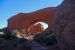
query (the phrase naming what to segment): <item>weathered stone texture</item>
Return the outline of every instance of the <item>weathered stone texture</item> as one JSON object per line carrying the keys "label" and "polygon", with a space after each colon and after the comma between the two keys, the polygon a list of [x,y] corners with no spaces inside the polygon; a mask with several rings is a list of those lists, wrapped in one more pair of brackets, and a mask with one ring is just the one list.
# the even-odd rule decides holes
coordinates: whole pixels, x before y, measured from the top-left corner
{"label": "weathered stone texture", "polygon": [[55,7],[51,7],[53,8],[47,8],[39,10],[34,12],[28,13],[20,13],[14,16],[9,19],[8,20],[8,28],[11,29],[26,29],[26,33],[27,31],[29,26],[32,25],[37,22],[44,22],[48,24],[50,27],[53,22],[54,17],[53,16],[56,10]]}
{"label": "weathered stone texture", "polygon": [[54,29],[53,29],[57,39],[60,44],[60,50],[75,50],[75,0],[64,0],[64,2],[60,5],[57,7],[57,10],[55,16]]}

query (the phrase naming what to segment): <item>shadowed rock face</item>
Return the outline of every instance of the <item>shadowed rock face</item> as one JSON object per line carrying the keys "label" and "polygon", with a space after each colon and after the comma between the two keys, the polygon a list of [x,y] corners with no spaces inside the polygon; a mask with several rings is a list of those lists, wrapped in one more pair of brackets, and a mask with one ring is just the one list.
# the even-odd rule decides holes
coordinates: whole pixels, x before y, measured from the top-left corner
{"label": "shadowed rock face", "polygon": [[57,11],[55,15],[56,19],[55,17],[54,28],[55,29],[53,29],[55,34],[58,41],[59,44],[60,42],[60,50],[75,50],[75,0],[64,0],[64,2],[60,5],[57,7]]}
{"label": "shadowed rock face", "polygon": [[28,30],[28,28],[31,24],[32,25],[37,22],[44,22],[48,24],[50,27],[53,22],[54,17],[53,16],[56,10],[53,6],[52,8],[47,8],[39,10],[34,12],[28,13],[20,13],[14,16],[9,19],[8,20],[8,28],[11,29],[25,29],[27,33]]}

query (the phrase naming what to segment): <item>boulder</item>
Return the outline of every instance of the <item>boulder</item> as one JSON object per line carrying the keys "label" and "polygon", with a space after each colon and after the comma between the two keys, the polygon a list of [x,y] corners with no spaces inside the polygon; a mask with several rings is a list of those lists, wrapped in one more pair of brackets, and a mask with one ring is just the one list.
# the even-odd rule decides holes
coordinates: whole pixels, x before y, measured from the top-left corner
{"label": "boulder", "polygon": [[55,16],[54,27],[53,26],[53,31],[55,34],[58,42],[60,46],[60,50],[75,50],[75,0],[65,0],[62,2],[63,3],[58,6],[57,6],[56,10],[57,9]]}

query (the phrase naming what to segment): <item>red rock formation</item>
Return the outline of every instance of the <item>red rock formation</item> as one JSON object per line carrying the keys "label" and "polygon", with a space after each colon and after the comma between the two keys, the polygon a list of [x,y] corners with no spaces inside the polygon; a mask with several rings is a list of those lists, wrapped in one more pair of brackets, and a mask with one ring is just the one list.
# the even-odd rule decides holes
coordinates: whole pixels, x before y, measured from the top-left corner
{"label": "red rock formation", "polygon": [[44,27],[43,29],[42,24],[38,23],[37,25],[33,25],[29,27],[28,32],[32,33],[36,33],[44,31]]}
{"label": "red rock formation", "polygon": [[28,32],[28,28],[31,24],[32,25],[37,22],[43,22],[47,23],[50,27],[53,22],[53,18],[55,18],[53,16],[56,10],[53,6],[52,8],[47,8],[39,10],[34,12],[28,13],[20,13],[14,16],[13,16],[9,19],[8,20],[8,28],[11,29],[25,29],[26,31],[27,32]]}

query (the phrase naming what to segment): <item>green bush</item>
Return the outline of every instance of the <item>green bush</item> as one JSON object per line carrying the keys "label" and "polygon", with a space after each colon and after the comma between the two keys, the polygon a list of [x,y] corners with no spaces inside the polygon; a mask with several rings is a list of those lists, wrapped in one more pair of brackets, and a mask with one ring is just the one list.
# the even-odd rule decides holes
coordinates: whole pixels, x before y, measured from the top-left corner
{"label": "green bush", "polygon": [[16,36],[12,34],[12,30],[9,30],[5,33],[4,38],[7,40],[11,40],[16,38]]}
{"label": "green bush", "polygon": [[[19,34],[20,33],[21,34],[18,30],[8,30],[7,28],[4,32],[5,32],[5,35],[1,36],[0,38],[2,38],[4,40],[4,43],[2,42],[2,44],[4,44],[4,46],[3,45],[0,45],[0,50],[17,50],[19,48],[20,50],[28,50],[29,49],[30,50],[32,48],[28,45],[27,41],[28,42],[28,40],[23,38],[18,38],[18,37],[16,37],[16,34]],[[25,33],[25,32],[22,32]],[[20,46],[18,47],[18,46]],[[5,43],[5,44],[4,43]]]}

